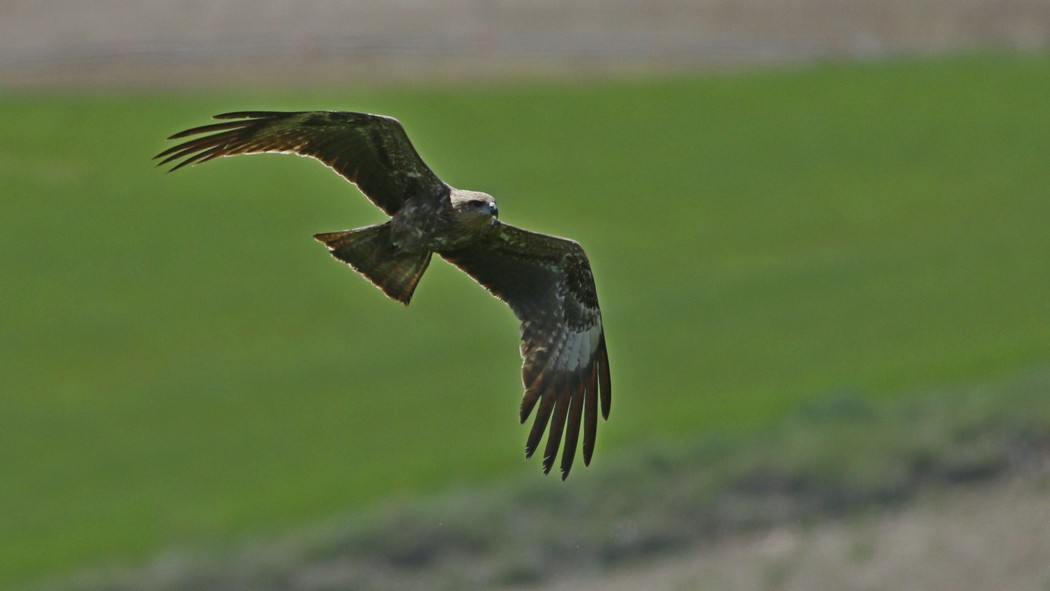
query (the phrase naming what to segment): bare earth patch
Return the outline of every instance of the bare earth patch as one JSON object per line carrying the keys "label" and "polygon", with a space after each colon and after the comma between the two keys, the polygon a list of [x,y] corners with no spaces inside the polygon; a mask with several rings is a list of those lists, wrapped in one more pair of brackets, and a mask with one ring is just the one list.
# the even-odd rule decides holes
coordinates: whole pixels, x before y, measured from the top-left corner
{"label": "bare earth patch", "polygon": [[931,54],[973,49],[1044,50],[1050,46],[1050,3],[1046,0],[834,0],[611,0],[604,2],[433,0],[382,0],[287,2],[272,0],[157,1],[130,3],[119,0],[11,0],[0,3],[0,88],[83,87],[288,86],[398,80],[437,80],[519,75],[523,71],[574,75],[673,68],[724,67],[822,59],[857,59],[899,54]]}
{"label": "bare earth patch", "polygon": [[927,494],[904,507],[867,514],[852,519],[810,524],[788,524],[757,534],[741,535],[666,558],[652,560],[604,574],[562,580],[548,586],[516,588],[522,591],[625,591],[637,589],[679,591],[698,589],[801,591],[819,589],[885,591],[980,591],[992,589],[1044,590],[1050,587],[1050,489],[1045,480],[1013,479]]}

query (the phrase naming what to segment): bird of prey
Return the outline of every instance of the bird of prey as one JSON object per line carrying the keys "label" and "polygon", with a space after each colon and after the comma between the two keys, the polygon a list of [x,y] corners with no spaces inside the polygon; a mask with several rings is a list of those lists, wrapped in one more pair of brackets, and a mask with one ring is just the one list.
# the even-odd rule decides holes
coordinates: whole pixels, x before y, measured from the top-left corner
{"label": "bird of prey", "polygon": [[316,235],[316,239],[327,246],[332,256],[359,272],[391,298],[407,305],[434,252],[459,268],[511,307],[520,322],[523,394],[519,417],[523,424],[535,408],[536,415],[526,443],[525,458],[531,457],[549,426],[543,458],[543,473],[549,473],[564,437],[560,468],[563,480],[570,473],[582,424],[584,464],[589,464],[594,449],[599,401],[603,418],[607,420],[611,401],[610,371],[602,320],[590,265],[582,247],[575,241],[531,232],[500,222],[494,197],[481,192],[453,188],[436,176],[417,153],[399,121],[388,116],[342,111],[279,112],[251,111],[216,115],[221,122],[193,128],[173,135],[169,139],[191,138],[156,155],[162,165],[173,163],[171,171],[224,156],[264,153],[291,153],[319,160],[353,184],[392,219],[378,225]]}

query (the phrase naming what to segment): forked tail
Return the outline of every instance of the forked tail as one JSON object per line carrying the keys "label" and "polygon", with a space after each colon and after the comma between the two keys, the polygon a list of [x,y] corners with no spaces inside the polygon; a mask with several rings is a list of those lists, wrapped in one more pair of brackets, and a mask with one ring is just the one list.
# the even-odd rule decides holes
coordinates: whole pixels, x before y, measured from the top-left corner
{"label": "forked tail", "polygon": [[416,287],[432,256],[432,252],[407,253],[400,251],[392,242],[390,236],[390,222],[357,229],[314,235],[317,240],[327,245],[333,257],[348,264],[354,269],[363,275],[390,297],[407,305]]}

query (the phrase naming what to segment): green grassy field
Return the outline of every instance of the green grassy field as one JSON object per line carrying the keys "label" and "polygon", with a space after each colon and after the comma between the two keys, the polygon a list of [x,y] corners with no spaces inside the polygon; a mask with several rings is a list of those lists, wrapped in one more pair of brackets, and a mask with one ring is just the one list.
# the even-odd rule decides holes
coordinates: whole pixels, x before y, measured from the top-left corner
{"label": "green grassy field", "polygon": [[[650,440],[608,459],[571,487],[554,486],[525,473],[493,483],[386,503],[378,514],[338,516],[279,535],[226,548],[187,549],[168,554],[152,565],[77,577],[51,591],[221,591],[235,588],[271,591],[294,589],[352,589],[356,591],[422,591],[472,589],[542,589],[599,574],[611,577],[694,551],[795,528],[816,529],[835,521],[853,531],[865,518],[879,522],[921,498],[949,499],[963,487],[986,494],[991,489],[1025,487],[1037,498],[1046,494],[1046,465],[1050,452],[1050,370],[1030,370],[978,384],[921,390],[877,400],[860,392],[840,392],[807,402],[765,429],[730,434],[713,429],[685,439]],[[980,564],[1028,577],[1042,541],[1021,528],[1004,549],[1001,535],[967,532],[968,547],[977,542],[997,549]],[[1039,509],[1000,498],[989,498],[986,510],[997,523]],[[836,573],[861,563],[871,578],[870,555],[827,566]],[[954,554],[958,546],[939,540],[940,553]],[[959,573],[946,565],[934,567],[946,578]],[[753,575],[754,559],[734,568]],[[632,589],[639,585],[620,581],[607,588]],[[972,515],[945,515],[945,521],[966,521]],[[797,567],[814,560],[804,556],[790,558]],[[923,540],[930,534],[918,525]]]}
{"label": "green grassy field", "polygon": [[[0,97],[6,127],[0,141],[0,456],[0,587],[103,563],[139,560],[159,551],[271,533],[401,496],[488,481],[540,466],[520,461],[526,429],[515,424],[520,391],[516,323],[509,311],[460,273],[437,261],[428,272],[407,310],[328,257],[310,235],[379,221],[379,212],[318,163],[284,156],[239,157],[164,176],[148,159],[166,146],[163,137],[226,110],[334,108],[382,112],[400,117],[427,162],[449,183],[495,194],[505,222],[578,239],[590,253],[602,301],[613,369],[614,399],[611,423],[601,426],[595,463],[651,439],[685,437],[710,429],[745,431],[770,424],[809,400],[845,389],[878,398],[938,384],[967,383],[1045,363],[1050,356],[1050,198],[1050,59],[976,56],[947,60],[820,66],[784,71],[609,82],[496,83],[471,93],[449,87],[332,90],[291,93],[29,95]],[[575,487],[589,475],[580,469],[565,485],[550,477],[549,487]]]}

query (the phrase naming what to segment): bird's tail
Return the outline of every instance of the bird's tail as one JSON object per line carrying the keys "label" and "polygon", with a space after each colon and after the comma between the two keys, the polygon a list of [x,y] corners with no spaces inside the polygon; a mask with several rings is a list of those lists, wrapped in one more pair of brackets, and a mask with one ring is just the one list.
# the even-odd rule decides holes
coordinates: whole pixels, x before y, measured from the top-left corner
{"label": "bird's tail", "polygon": [[363,275],[390,297],[407,305],[422,275],[430,261],[432,253],[428,251],[409,253],[401,251],[391,240],[390,222],[357,229],[336,232],[316,234],[314,238],[327,245],[333,257],[348,264]]}

